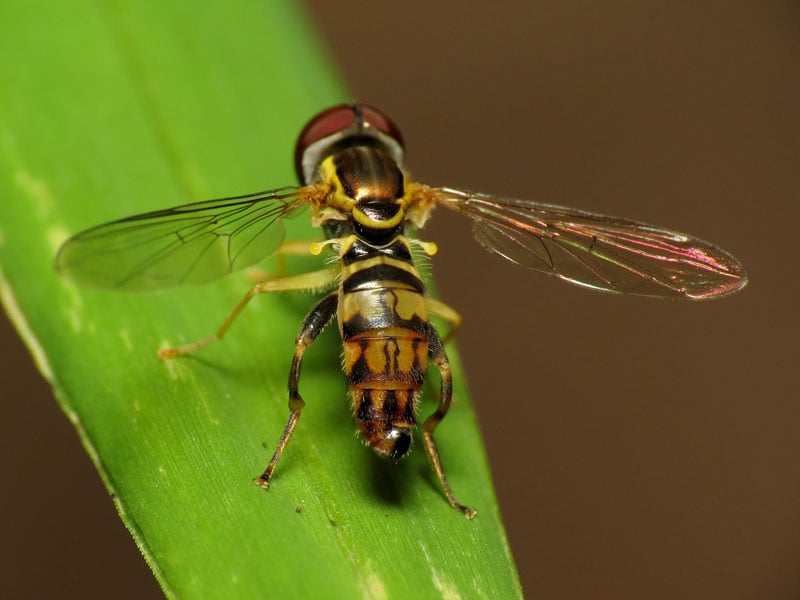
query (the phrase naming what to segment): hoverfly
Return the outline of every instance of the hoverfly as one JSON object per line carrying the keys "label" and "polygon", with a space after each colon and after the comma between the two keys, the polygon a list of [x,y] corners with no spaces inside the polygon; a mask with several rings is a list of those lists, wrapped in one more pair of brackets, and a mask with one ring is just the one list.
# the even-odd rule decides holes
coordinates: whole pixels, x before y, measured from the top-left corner
{"label": "hoverfly", "polygon": [[[473,220],[475,238],[486,248],[521,266],[601,291],[667,298],[709,299],[728,295],[744,287],[748,278],[741,264],[727,252],[697,238],[632,221],[551,205],[425,185],[411,180],[404,169],[404,143],[398,127],[382,112],[365,104],[337,105],[315,116],[300,133],[294,161],[302,185],[196,203],[138,215],[93,227],[70,238],[59,250],[55,262],[58,272],[78,284],[120,290],[149,290],[179,284],[201,284],[256,263],[273,254],[333,252],[336,263],[315,272],[262,280],[251,288],[213,335],[191,344],[159,351],[163,360],[192,352],[222,337],[249,300],[257,294],[290,290],[331,290],[307,315],[297,337],[289,378],[289,418],[267,468],[254,482],[266,489],[278,461],[298,423],[304,404],[298,389],[303,353],[327,325],[337,318],[343,345],[344,368],[356,421],[366,443],[380,456],[398,460],[409,452],[417,419],[419,396],[429,361],[441,371],[441,387],[437,410],[423,422],[422,437],[431,465],[450,504],[470,519],[476,511],[458,502],[446,480],[433,433],[450,408],[452,391],[450,367],[442,338],[430,322],[431,314],[442,318],[454,332],[461,318],[450,306],[428,296],[412,258],[412,250],[433,256],[437,246],[409,235],[425,225],[434,207],[440,206],[465,214]],[[323,230],[326,240],[312,243],[285,243],[282,220],[308,205],[312,223]]]}

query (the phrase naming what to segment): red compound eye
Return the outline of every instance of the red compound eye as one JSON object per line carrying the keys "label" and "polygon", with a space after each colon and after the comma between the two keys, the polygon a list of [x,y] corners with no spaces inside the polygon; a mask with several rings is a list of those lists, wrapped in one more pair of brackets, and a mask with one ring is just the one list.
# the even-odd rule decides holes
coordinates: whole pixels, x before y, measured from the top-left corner
{"label": "red compound eye", "polygon": [[404,140],[399,128],[385,113],[373,107],[366,105],[359,105],[363,121],[376,129],[392,138],[402,147],[404,147]]}
{"label": "red compound eye", "polygon": [[305,181],[303,163],[304,155],[309,146],[319,141],[348,129],[352,129],[354,134],[363,129],[368,131],[371,129],[389,136],[403,149],[403,140],[401,132],[395,123],[381,111],[373,107],[360,104],[342,104],[327,109],[312,118],[300,133],[295,151],[295,163],[297,172],[301,181]]}

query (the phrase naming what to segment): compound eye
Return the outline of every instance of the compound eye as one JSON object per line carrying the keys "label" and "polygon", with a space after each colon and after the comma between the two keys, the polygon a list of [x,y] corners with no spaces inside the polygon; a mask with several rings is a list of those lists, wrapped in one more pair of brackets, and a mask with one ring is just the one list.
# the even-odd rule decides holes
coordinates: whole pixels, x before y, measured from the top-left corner
{"label": "compound eye", "polygon": [[313,143],[354,125],[356,121],[352,105],[343,104],[329,108],[313,117],[304,128],[299,136],[297,144],[297,151],[300,155]]}
{"label": "compound eye", "polygon": [[401,147],[404,147],[404,141],[398,126],[383,112],[373,107],[366,105],[357,105],[360,109],[363,120],[363,122],[368,124],[372,127],[394,139]]}
{"label": "compound eye", "polygon": [[303,163],[306,150],[312,145],[319,141],[351,128],[355,134],[360,130],[371,128],[392,138],[402,150],[404,145],[402,135],[396,124],[381,111],[371,106],[358,104],[342,104],[327,109],[312,118],[300,133],[295,151],[295,163],[298,174],[302,181],[304,172]]}

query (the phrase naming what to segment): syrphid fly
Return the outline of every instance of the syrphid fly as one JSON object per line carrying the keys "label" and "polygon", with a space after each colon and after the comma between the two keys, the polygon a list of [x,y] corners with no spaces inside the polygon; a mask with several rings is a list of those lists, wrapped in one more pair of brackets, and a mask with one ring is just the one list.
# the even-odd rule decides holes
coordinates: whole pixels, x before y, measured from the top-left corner
{"label": "syrphid fly", "polygon": [[[355,419],[366,443],[383,458],[400,459],[410,451],[418,413],[419,397],[429,361],[437,367],[442,377],[438,408],[423,422],[421,438],[449,504],[471,519],[476,511],[457,501],[446,480],[433,434],[450,407],[452,395],[451,372],[443,341],[460,325],[460,315],[449,306],[428,295],[413,260],[414,251],[433,256],[437,247],[414,236],[438,205],[471,217],[476,238],[484,247],[521,266],[601,291],[665,298],[711,299],[737,292],[748,282],[743,266],[727,252],[698,238],[629,220],[525,200],[510,199],[414,182],[404,169],[404,143],[397,125],[379,110],[362,104],[333,106],[314,117],[300,133],[295,152],[296,170],[302,185],[195,203],[133,216],[87,229],[64,242],[55,259],[58,272],[80,285],[119,290],[150,290],[175,285],[205,283],[254,264],[273,254],[331,253],[336,260],[311,273],[264,279],[253,286],[213,335],[189,345],[159,351],[163,359],[190,353],[222,337],[249,300],[257,294],[290,290],[330,290],[308,314],[297,337],[289,378],[289,419],[270,462],[255,482],[265,489],[305,407],[298,388],[303,352],[335,317],[342,337],[345,371]],[[308,206],[312,223],[324,232],[325,241],[284,243],[283,219]],[[430,322],[432,314],[449,324],[450,332],[442,337]]]}

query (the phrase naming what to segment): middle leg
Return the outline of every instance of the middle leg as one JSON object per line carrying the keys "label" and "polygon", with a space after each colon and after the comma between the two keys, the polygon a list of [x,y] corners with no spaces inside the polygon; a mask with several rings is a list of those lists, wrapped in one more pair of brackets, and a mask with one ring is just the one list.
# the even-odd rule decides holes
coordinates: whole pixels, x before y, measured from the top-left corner
{"label": "middle leg", "polygon": [[163,348],[158,351],[159,357],[164,360],[191,353],[215,341],[220,340],[251,299],[258,294],[284,291],[301,290],[315,290],[325,288],[332,284],[337,276],[337,270],[328,268],[304,274],[259,282],[250,289],[234,308],[214,334],[190,344],[177,347]]}

